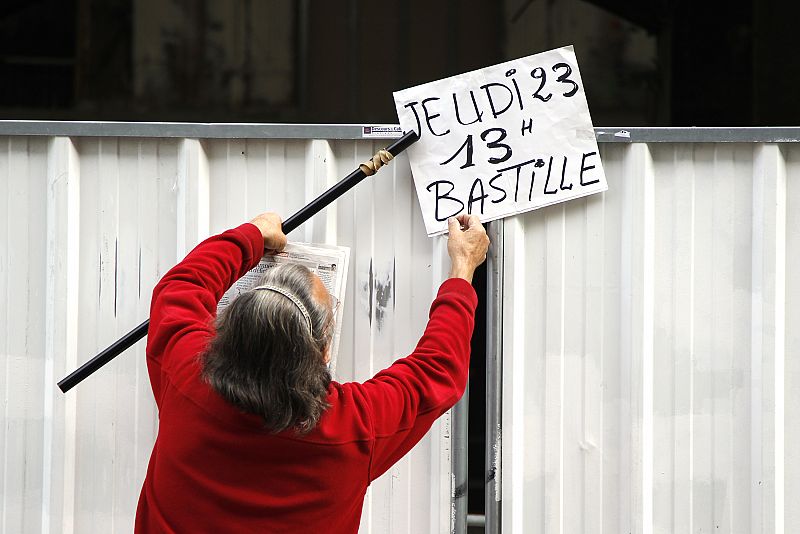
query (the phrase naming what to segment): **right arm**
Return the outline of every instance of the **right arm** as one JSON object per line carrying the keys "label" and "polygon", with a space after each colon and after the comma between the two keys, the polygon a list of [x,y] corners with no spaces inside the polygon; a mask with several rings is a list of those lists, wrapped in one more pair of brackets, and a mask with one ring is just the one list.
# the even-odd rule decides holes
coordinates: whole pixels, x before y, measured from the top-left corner
{"label": "right arm", "polygon": [[363,385],[363,393],[370,409],[374,442],[370,466],[370,480],[377,478],[410,450],[427,432],[435,420],[454,405],[463,395],[468,380],[470,345],[478,296],[470,284],[475,270],[485,259],[489,241],[485,231],[476,216],[463,216],[449,220],[448,252],[451,259],[450,279],[443,283],[431,308],[428,325],[415,350],[410,356],[399,360]]}

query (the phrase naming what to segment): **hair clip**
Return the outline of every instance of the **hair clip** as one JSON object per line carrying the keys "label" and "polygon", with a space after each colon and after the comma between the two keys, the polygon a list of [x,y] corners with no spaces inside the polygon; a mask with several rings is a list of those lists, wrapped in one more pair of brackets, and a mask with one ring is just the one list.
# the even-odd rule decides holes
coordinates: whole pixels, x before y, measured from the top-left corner
{"label": "hair clip", "polygon": [[313,336],[313,331],[311,318],[309,312],[296,295],[282,288],[271,285],[261,285],[253,288],[253,290],[267,290],[279,293],[294,303],[304,317],[311,335]]}

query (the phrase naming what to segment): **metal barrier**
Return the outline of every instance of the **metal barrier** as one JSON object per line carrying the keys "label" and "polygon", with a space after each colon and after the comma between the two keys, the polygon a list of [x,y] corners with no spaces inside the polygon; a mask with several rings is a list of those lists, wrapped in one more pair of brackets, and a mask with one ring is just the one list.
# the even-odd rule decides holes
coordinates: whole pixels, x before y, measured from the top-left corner
{"label": "metal barrier", "polygon": [[[792,531],[800,529],[800,512],[784,505],[800,495],[800,463],[791,446],[800,431],[800,366],[790,356],[800,353],[800,339],[790,328],[800,317],[800,268],[798,156],[800,129],[596,128],[610,191],[493,223],[487,297],[487,532],[569,532]],[[0,204],[7,207],[1,232],[7,236],[0,254],[0,293],[7,298],[0,312],[3,418],[0,441],[3,464],[3,526],[8,532],[129,531],[157,424],[140,346],[66,397],[57,392],[55,381],[147,316],[150,291],[156,280],[202,237],[237,223],[267,208],[290,214],[384,144],[385,139],[364,139],[361,125],[236,125],[16,122],[0,121]],[[410,349],[424,325],[423,313],[446,269],[445,241],[426,237],[406,160],[402,157],[373,182],[365,183],[302,229],[304,240],[336,242],[354,247],[338,378],[363,380]],[[455,451],[467,451],[448,415],[442,418],[425,440],[369,490],[362,521],[363,532],[442,532],[467,527],[462,508],[451,523],[452,476]]]}
{"label": "metal barrier", "polygon": [[[158,423],[140,343],[64,396],[54,382],[148,317],[151,290],[157,279],[203,237],[238,224],[267,209],[290,215],[392,140],[384,139],[321,139],[362,135],[361,127],[314,127],[250,126],[0,123],[0,204],[7,209],[1,221],[4,240],[0,256],[0,293],[7,303],[0,308],[0,390],[4,423],[0,428],[0,456],[3,460],[2,525],[5,532],[129,532]],[[335,243],[352,247],[345,320],[336,372],[338,380],[364,380],[412,350],[426,323],[427,309],[447,271],[445,240],[426,237],[407,163],[402,155],[372,180],[363,183],[292,234],[298,240]],[[361,523],[363,532],[449,531],[451,518],[451,433],[448,413],[411,453],[369,488]]]}
{"label": "metal barrier", "polygon": [[[791,330],[800,318],[800,217],[799,130],[600,130],[599,139],[626,142],[600,145],[609,185],[608,193],[532,212],[503,222],[502,287],[502,432],[492,444],[502,451],[502,532],[792,532],[800,530],[800,514],[789,504],[800,497],[800,460],[791,445],[800,437],[800,362],[800,338]],[[496,531],[487,515],[488,533]]]}

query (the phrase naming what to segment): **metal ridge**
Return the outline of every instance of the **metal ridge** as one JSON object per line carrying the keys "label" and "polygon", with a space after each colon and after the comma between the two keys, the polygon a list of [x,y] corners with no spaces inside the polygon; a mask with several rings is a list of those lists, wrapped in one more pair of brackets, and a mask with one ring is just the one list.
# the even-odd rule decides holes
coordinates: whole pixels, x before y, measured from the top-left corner
{"label": "metal ridge", "polygon": [[[141,122],[0,120],[0,135],[11,136],[115,137],[182,138],[217,139],[378,139],[393,139],[402,136],[397,124],[301,124],[279,123],[196,123],[174,122]],[[595,127],[595,133],[598,143],[697,143],[701,142],[780,143],[800,142],[800,127]],[[374,133],[376,127],[386,129],[381,133]]]}
{"label": "metal ridge", "polygon": [[800,142],[800,127],[595,127],[595,134],[598,142],[615,143],[699,143],[703,142],[714,143],[726,142],[743,143],[779,143]]}

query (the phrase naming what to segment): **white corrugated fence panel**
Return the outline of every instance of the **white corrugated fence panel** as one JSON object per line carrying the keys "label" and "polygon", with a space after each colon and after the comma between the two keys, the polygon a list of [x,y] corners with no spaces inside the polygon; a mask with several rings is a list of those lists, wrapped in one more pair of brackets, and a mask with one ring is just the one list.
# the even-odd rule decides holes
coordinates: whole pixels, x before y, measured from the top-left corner
{"label": "white corrugated fence panel", "polygon": [[0,307],[0,429],[0,472],[3,478],[0,493],[0,528],[5,532],[38,531],[41,527],[42,515],[39,503],[42,497],[44,428],[42,423],[46,412],[41,386],[45,373],[47,265],[46,259],[47,227],[46,211],[47,201],[47,141],[43,139],[3,138],[0,143],[0,201],[4,214],[0,219],[0,294],[4,300]]}
{"label": "white corrugated fence panel", "polygon": [[[601,144],[610,191],[504,221],[504,292],[503,309],[502,523],[504,532],[800,532],[800,512],[790,505],[800,497],[800,369],[800,335],[792,326],[800,323],[800,152],[794,143],[673,143]],[[386,144],[384,140],[210,139],[119,137],[0,136],[0,295],[6,298],[0,309],[0,532],[128,532],[158,425],[140,343],[65,396],[54,383],[146,318],[155,281],[201,239],[270,209],[288,216]],[[425,323],[427,309],[447,265],[445,240],[427,239],[404,155],[296,231],[292,239],[350,245],[352,252],[337,378],[363,380],[412,349]],[[450,523],[450,419],[446,415],[420,445],[369,489],[362,518],[362,532],[446,532]]]}
{"label": "white corrugated fence panel", "polygon": [[502,511],[503,531],[561,533],[800,532],[800,514],[790,505],[800,497],[800,456],[795,445],[800,437],[800,362],[800,337],[792,327],[800,321],[800,152],[794,144],[719,144],[635,143],[600,146],[609,185],[608,192],[505,220],[504,232]]}
{"label": "white corrugated fence panel", "polygon": [[[0,137],[0,204],[7,212],[0,220],[0,294],[6,298],[0,309],[0,468],[1,488],[0,533],[42,532],[129,532],[158,424],[144,360],[144,341],[137,344],[64,396],[54,383],[147,318],[151,291],[158,279],[200,240],[270,209],[289,216],[386,144],[385,140],[361,141],[83,137]],[[336,375],[339,381],[364,380],[412,350],[425,326],[428,308],[445,273],[446,249],[444,238],[427,239],[406,160],[402,155],[387,168],[366,180],[289,237],[293,239],[352,246],[344,324]],[[445,415],[414,450],[369,488],[362,519],[362,532],[410,533],[447,531],[450,523],[450,417]]]}

